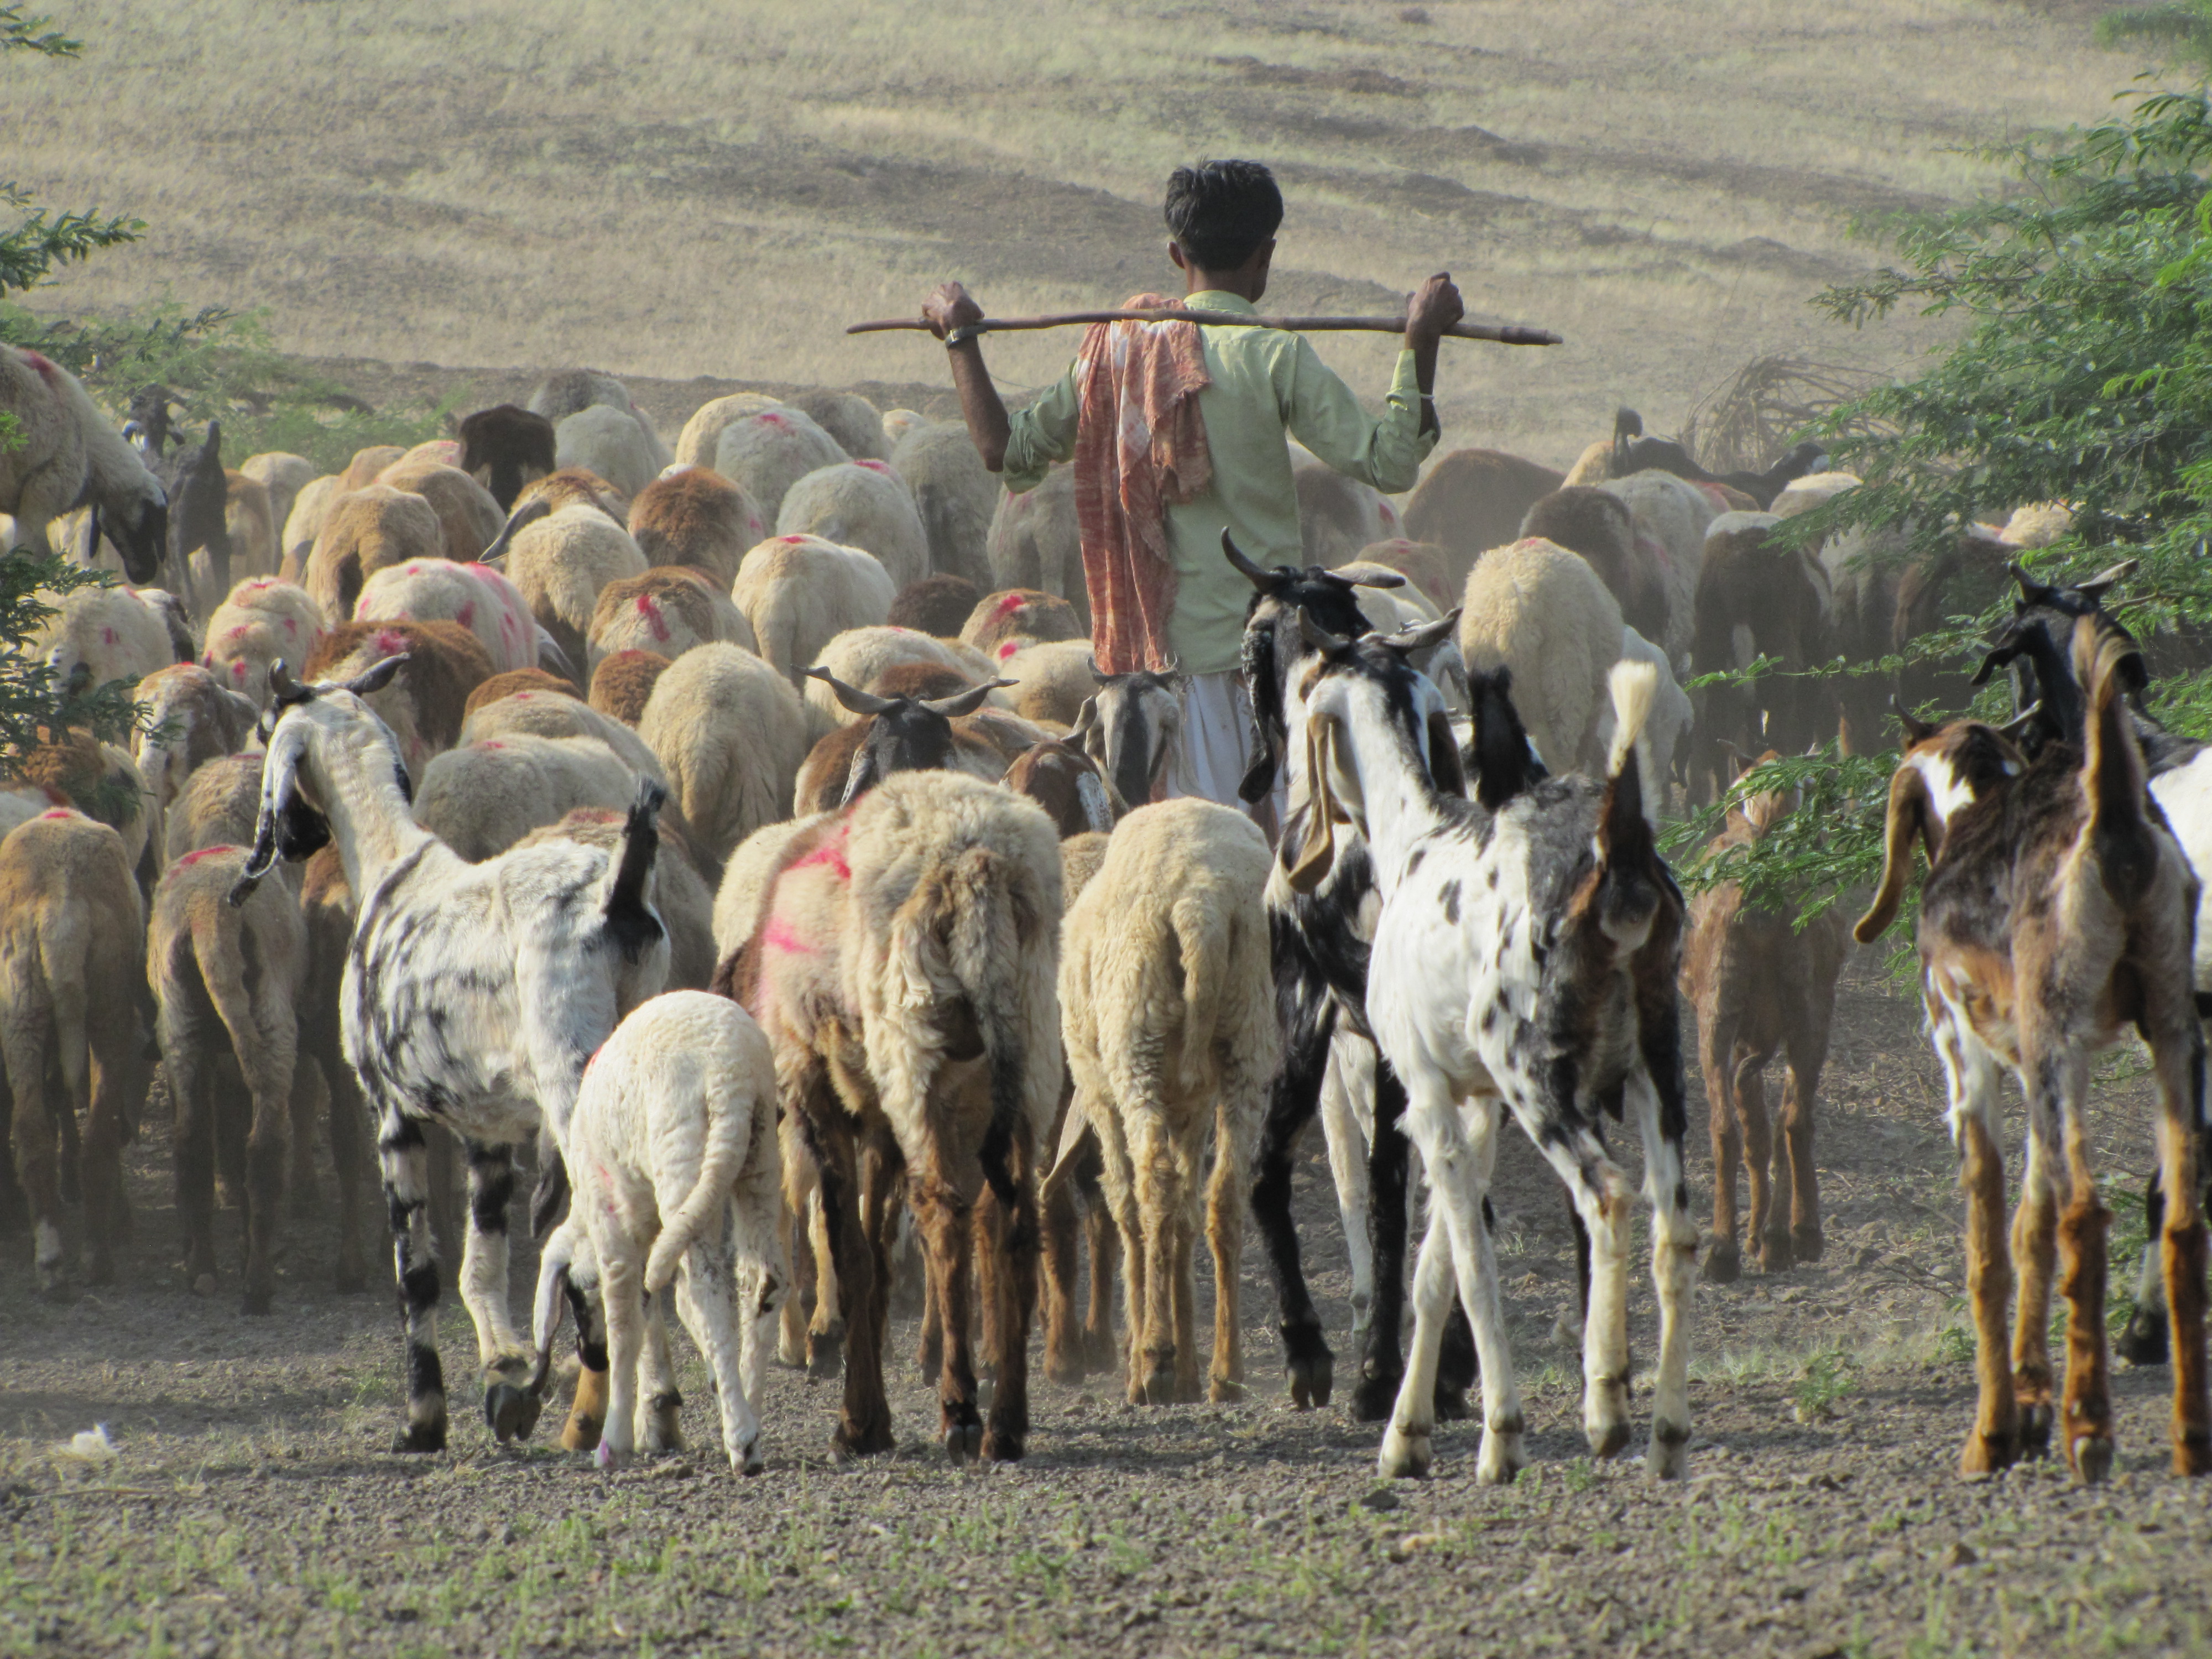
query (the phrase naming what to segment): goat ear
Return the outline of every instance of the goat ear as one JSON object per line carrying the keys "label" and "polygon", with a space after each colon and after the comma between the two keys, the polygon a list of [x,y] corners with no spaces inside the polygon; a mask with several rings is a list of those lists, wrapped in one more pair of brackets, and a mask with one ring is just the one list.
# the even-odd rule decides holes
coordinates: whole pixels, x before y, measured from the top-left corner
{"label": "goat ear", "polygon": [[2134,574],[2140,562],[2133,557],[2115,564],[2103,572],[2076,585],[2077,590],[2086,597],[2094,599],[2099,599],[2111,588]]}
{"label": "goat ear", "polygon": [[1248,804],[1256,804],[1273,790],[1280,759],[1276,732],[1283,722],[1280,687],[1276,676],[1273,629],[1268,628],[1246,638],[1243,665],[1251,700],[1253,758],[1239,783],[1238,797]]}
{"label": "goat ear", "polygon": [[1466,797],[1467,781],[1449,718],[1441,709],[1430,713],[1426,725],[1431,771],[1434,783],[1440,792]]}
{"label": "goat ear", "polygon": [[1999,669],[2009,664],[2019,653],[2008,641],[1994,647],[1986,654],[1968,684],[1978,688],[1986,684]]}
{"label": "goat ear", "polygon": [[296,770],[301,745],[296,726],[288,728],[283,740],[273,742],[264,759],[260,798],[253,842],[240,877],[228,895],[232,908],[241,908],[277,860],[277,838],[281,822],[290,807],[296,784]]}
{"label": "goat ear", "polygon": [[804,671],[806,676],[823,682],[830,687],[837,700],[848,712],[863,715],[880,714],[896,706],[896,700],[869,693],[841,681],[825,669],[815,665]]}
{"label": "goat ear", "polygon": [[365,696],[380,691],[388,686],[400,667],[410,660],[410,653],[401,653],[382,659],[362,674],[345,683],[339,688],[359,696]]}
{"label": "goat ear", "polygon": [[2021,598],[2015,602],[2017,610],[2024,610],[2033,605],[2048,601],[2056,592],[2054,588],[2037,582],[2030,576],[2022,564],[2016,559],[2008,562],[2008,569],[2021,589]]}
{"label": "goat ear", "polygon": [[1920,720],[1904,707],[1900,702],[1893,698],[1893,709],[1899,722],[1907,747],[1925,740],[1941,729],[1939,725]]}
{"label": "goat ear", "polygon": [[1079,708],[1078,718],[1070,729],[1069,740],[1077,744],[1088,752],[1088,738],[1096,726],[1097,717],[1097,699],[1095,696],[1085,699]]}
{"label": "goat ear", "polygon": [[1853,936],[1861,945],[1870,945],[1894,921],[1911,871],[1915,842],[1927,843],[1932,864],[1936,850],[1929,822],[1925,780],[1917,766],[1904,765],[1893,775],[1887,814],[1883,870],[1872,905],[1854,927]]}
{"label": "goat ear", "polygon": [[1323,715],[1307,723],[1309,801],[1305,836],[1297,858],[1286,873],[1293,890],[1309,894],[1324,880],[1332,870],[1335,854],[1334,825],[1337,811],[1330,783],[1330,756],[1334,744],[1334,722]]}
{"label": "goat ear", "polygon": [[856,750],[849,768],[843,792],[838,802],[839,810],[847,808],[881,781],[881,769],[869,744],[865,739]]}

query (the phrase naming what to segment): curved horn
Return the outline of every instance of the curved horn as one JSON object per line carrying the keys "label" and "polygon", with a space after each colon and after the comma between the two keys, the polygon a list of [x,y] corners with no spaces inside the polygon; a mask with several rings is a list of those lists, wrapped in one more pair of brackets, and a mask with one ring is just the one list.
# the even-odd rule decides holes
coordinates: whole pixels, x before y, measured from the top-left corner
{"label": "curved horn", "polygon": [[1407,579],[1401,572],[1366,572],[1356,577],[1346,578],[1334,573],[1328,573],[1331,579],[1348,586],[1362,586],[1377,589],[1395,589],[1406,586]]}
{"label": "curved horn", "polygon": [[1407,653],[1426,649],[1449,637],[1455,630],[1461,611],[1455,608],[1448,616],[1432,622],[1415,624],[1382,638],[1380,642],[1395,651]]}
{"label": "curved horn", "polygon": [[864,715],[878,715],[896,707],[902,700],[884,697],[867,692],[842,682],[822,667],[815,666],[805,670],[806,676],[823,682],[830,687],[841,704],[849,712]]}
{"label": "curved horn", "polygon": [[551,501],[541,496],[520,506],[510,515],[496,539],[477,556],[477,562],[495,566],[508,552],[513,538],[520,531],[550,515],[553,510]]}
{"label": "curved horn", "polygon": [[1999,734],[2009,739],[2014,739],[2024,734],[2028,728],[2040,718],[2044,708],[2044,701],[2039,698],[2010,720],[1994,728]]}
{"label": "curved horn", "polygon": [[2112,587],[2134,574],[2139,565],[2138,559],[2131,557],[2116,563],[2100,574],[2076,584],[2077,590],[2090,599],[2097,599]]}
{"label": "curved horn", "polygon": [[1316,623],[1304,606],[1299,606],[1298,612],[1301,635],[1307,645],[1330,653],[1342,650],[1351,642],[1349,639],[1334,635]]}
{"label": "curved horn", "polygon": [[1014,685],[1018,683],[1002,679],[993,679],[963,692],[939,699],[919,700],[922,708],[950,719],[967,716],[981,707],[993,690]]}
{"label": "curved horn", "polygon": [[1256,589],[1264,592],[1273,592],[1277,583],[1273,574],[1252,562],[1237,547],[1229,531],[1225,527],[1222,533],[1222,545],[1224,555],[1232,567],[1247,579]]}
{"label": "curved horn", "polygon": [[313,689],[301,684],[295,679],[283,659],[278,657],[270,663],[269,683],[273,701],[276,707],[287,707],[310,700],[315,695]]}
{"label": "curved horn", "polygon": [[410,653],[402,652],[382,659],[361,674],[344,683],[338,688],[360,696],[365,696],[381,690],[388,685],[400,667],[410,660]]}
{"label": "curved horn", "polygon": [[1890,706],[1899,721],[1908,747],[1933,735],[1940,729],[1940,726],[1918,720],[1903,705],[1900,700],[1893,696]]}

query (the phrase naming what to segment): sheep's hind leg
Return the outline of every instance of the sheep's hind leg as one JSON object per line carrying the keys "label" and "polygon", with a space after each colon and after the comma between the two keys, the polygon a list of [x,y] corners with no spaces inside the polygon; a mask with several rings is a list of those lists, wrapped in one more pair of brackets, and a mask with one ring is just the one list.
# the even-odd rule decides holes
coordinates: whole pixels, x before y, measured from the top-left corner
{"label": "sheep's hind leg", "polygon": [[[681,1428],[682,1397],[676,1385],[668,1311],[669,1294],[665,1292],[646,1298],[645,1337],[639,1368],[639,1392],[641,1407],[639,1438],[646,1453],[673,1452],[684,1449]],[[702,1352],[711,1359],[711,1352],[702,1343]]]}
{"label": "sheep's hind leg", "polygon": [[484,1419],[500,1443],[527,1438],[536,1425],[541,1402],[529,1385],[534,1358],[513,1328],[508,1304],[508,1218],[514,1188],[513,1149],[470,1140],[465,1143],[469,1185],[469,1221],[460,1276],[462,1298],[476,1329],[484,1379]]}
{"label": "sheep's hind leg", "polygon": [[[559,1441],[564,1450],[592,1452],[596,1449],[601,1437],[609,1407],[610,1385],[608,1338],[603,1298],[599,1286],[595,1253],[579,1252],[579,1260],[570,1265],[565,1290],[574,1317],[580,1370],[570,1411]],[[589,1255],[589,1267],[581,1258]]]}
{"label": "sheep's hind leg", "polygon": [[428,1152],[421,1123],[387,1109],[379,1138],[386,1204],[395,1237],[395,1262],[407,1352],[408,1419],[392,1449],[404,1453],[436,1452],[446,1448],[447,1421],[441,1363],[437,1347],[435,1312],[440,1293],[438,1272],[428,1216]]}
{"label": "sheep's hind leg", "polygon": [[986,1462],[1014,1462],[1024,1456],[1030,1423],[1027,1395],[1029,1338],[1038,1293],[1041,1225],[1032,1149],[1017,1141],[1008,1164],[995,1170],[987,1162],[986,1178],[1002,1196],[1008,1184],[1012,1188],[1012,1203],[1006,1205],[997,1243],[984,1267],[984,1290],[997,1310],[992,1329],[996,1376],[993,1402],[981,1452]]}
{"label": "sheep's hind leg", "polygon": [[1215,1319],[1208,1399],[1216,1403],[1242,1400],[1245,1394],[1241,1344],[1240,1274],[1243,1248],[1243,1195],[1237,1184],[1244,1163],[1238,1113],[1225,1105],[1218,1111],[1214,1163],[1207,1189],[1206,1231],[1214,1265]]}
{"label": "sheep's hind leg", "polygon": [[173,1155],[177,1205],[186,1234],[185,1279],[196,1296],[212,1296],[216,1287],[216,1259],[214,1238],[215,1172],[214,1123],[210,1083],[198,1043],[182,1029],[164,1029],[161,1043],[174,1115]]}

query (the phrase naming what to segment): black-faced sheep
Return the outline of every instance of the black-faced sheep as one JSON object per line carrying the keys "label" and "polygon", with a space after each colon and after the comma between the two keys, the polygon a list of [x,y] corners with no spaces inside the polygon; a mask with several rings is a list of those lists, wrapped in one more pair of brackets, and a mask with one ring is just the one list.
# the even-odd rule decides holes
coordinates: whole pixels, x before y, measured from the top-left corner
{"label": "black-faced sheep", "polygon": [[540,415],[510,403],[474,411],[462,419],[458,428],[462,453],[457,465],[488,489],[503,514],[510,511],[524,486],[556,469],[556,441],[553,423]]}

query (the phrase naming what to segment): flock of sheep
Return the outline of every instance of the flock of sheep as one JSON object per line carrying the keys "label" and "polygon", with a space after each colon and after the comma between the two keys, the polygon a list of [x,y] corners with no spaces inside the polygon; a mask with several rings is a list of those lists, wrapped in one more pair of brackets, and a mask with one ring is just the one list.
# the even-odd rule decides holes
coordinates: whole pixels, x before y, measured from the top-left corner
{"label": "flock of sheep", "polygon": [[[1243,812],[1158,794],[1180,736],[1176,676],[1095,674],[1068,475],[1010,497],[958,428],[840,393],[714,399],[667,447],[618,380],[574,370],[416,448],[364,450],[335,477],[283,453],[223,465],[219,428],[189,442],[154,387],[118,422],[53,363],[0,347],[0,404],[22,428],[0,468],[13,544],[55,545],[127,580],[62,597],[36,648],[62,684],[134,684],[147,717],[127,750],[66,732],[11,761],[0,805],[0,1030],[17,1191],[41,1292],[111,1279],[126,1211],[119,1161],[162,1063],[191,1286],[216,1290],[217,1172],[243,1211],[246,1310],[270,1312],[284,1212],[317,1187],[312,1146],[327,1137],[340,1194],[337,1286],[363,1285],[364,1127],[375,1133],[408,1344],[404,1450],[447,1442],[436,1240],[458,1241],[489,1425],[501,1440],[532,1432],[567,1317],[580,1363],[563,1443],[606,1463],[680,1443],[668,1306],[708,1357],[732,1466],[762,1467],[757,1406],[768,1350],[845,1382],[836,1445],[857,1455],[893,1444],[883,1382],[890,1263],[909,1232],[926,1267],[922,1352],[955,1461],[1023,1455],[1032,1321],[1054,1379],[1118,1367],[1133,1403],[1231,1398],[1243,1389],[1237,1271],[1247,1208],[1266,1240],[1295,1400],[1325,1405],[1336,1384],[1288,1205],[1297,1142],[1322,1118],[1353,1263],[1358,1419],[1388,1421],[1382,1471],[1417,1475],[1480,1374],[1483,1480],[1520,1468],[1522,1417],[1485,1212],[1498,1127],[1510,1113],[1562,1178],[1581,1249],[1586,1433],[1601,1455],[1627,1444],[1629,1182],[1606,1146],[1605,1118],[1638,1121],[1662,1328],[1646,1468],[1685,1471],[1693,1267],[1680,999],[1693,1003],[1717,1168],[1708,1278],[1741,1271],[1735,1173],[1748,1176],[1750,1242],[1765,1272],[1820,1255],[1813,1108],[1845,943],[1838,919],[1796,931],[1725,884],[1686,904],[1653,835],[1668,800],[1709,801],[1760,752],[1877,749],[1888,700],[1963,706],[1966,679],[1928,668],[1839,682],[1782,676],[1686,695],[1689,673],[1881,657],[2004,586],[2010,558],[2064,532],[2060,508],[1957,528],[1933,554],[1854,532],[1808,552],[1770,532],[1854,482],[1804,445],[1764,473],[1715,477],[1624,412],[1569,473],[1480,448],[1443,454],[1402,507],[1314,464],[1297,469],[1305,565],[1263,566],[1223,547],[1254,588],[1244,652],[1258,758],[1245,793],[1280,814],[1277,846]],[[2045,1326],[2057,1250],[2072,1310],[2063,1446],[2086,1479],[2109,1467],[2101,1215],[2079,1131],[2085,1054],[2132,1023],[2152,1043],[2165,1110],[2154,1258],[2124,1350],[2175,1360],[2177,1467],[2212,1463],[2205,1399],[2197,941],[2198,755],[2140,714],[2143,659],[2088,585],[2022,583],[2015,622],[1983,671],[2011,670],[2027,712],[2009,727],[1910,722],[1869,940],[1887,924],[1917,846],[1931,863],[1921,943],[1968,1182],[1981,1399],[1969,1468],[2047,1447],[2054,1419]],[[2030,1096],[2030,1175],[2009,1247],[1991,1117],[2001,1067]],[[533,1161],[541,1269],[526,1337],[508,1310],[507,1230],[519,1171]],[[1201,1382],[1193,1261],[1201,1224],[1215,1262],[1215,1331]],[[1774,793],[1740,799],[1721,842],[1755,841],[1792,808]],[[1409,1150],[1417,1147],[1433,1202],[1407,1284]],[[1759,1073],[1779,1053],[1789,1075],[1775,1133]],[[81,1197],[82,1269],[64,1241]]]}

